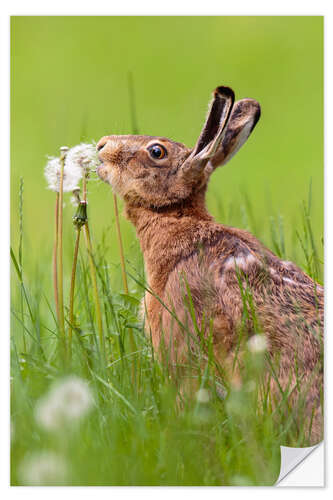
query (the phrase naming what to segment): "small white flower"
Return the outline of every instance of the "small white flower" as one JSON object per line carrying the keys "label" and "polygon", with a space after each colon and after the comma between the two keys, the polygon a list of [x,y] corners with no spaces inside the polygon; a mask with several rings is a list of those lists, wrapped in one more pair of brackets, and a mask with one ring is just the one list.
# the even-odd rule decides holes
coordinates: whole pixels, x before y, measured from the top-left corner
{"label": "small white flower", "polygon": [[54,386],[47,395],[41,398],[37,403],[35,410],[35,417],[38,423],[47,430],[56,430],[60,428],[67,422],[73,422],[84,416],[93,406],[93,396],[87,382],[75,376],[70,376],[65,379]]}
{"label": "small white flower", "polygon": [[266,351],[268,346],[267,341],[264,335],[262,334],[256,334],[251,337],[248,342],[248,346],[249,350],[253,353],[260,353]]}
{"label": "small white flower", "polygon": [[95,146],[92,144],[81,143],[81,144],[75,146],[68,151],[65,164],[69,167],[75,166],[80,168],[87,174],[91,169],[95,169],[100,163]]}
{"label": "small white flower", "polygon": [[210,395],[208,390],[203,388],[202,388],[198,390],[196,394],[196,399],[199,403],[203,404],[208,403],[210,399]]}
{"label": "small white flower", "polygon": [[41,485],[54,485],[63,484],[66,478],[67,472],[67,466],[64,460],[54,453],[53,452],[43,451],[44,452],[26,455],[19,467],[18,473],[20,481],[24,485],[34,486]]}
{"label": "small white flower", "polygon": [[[47,181],[49,189],[55,191],[59,191],[60,179],[61,171],[61,167],[60,158],[50,157],[44,171],[45,177]],[[82,170],[78,166],[73,164],[69,164],[65,161],[64,169],[63,186],[63,191],[66,192],[72,191],[76,187],[82,176]]]}

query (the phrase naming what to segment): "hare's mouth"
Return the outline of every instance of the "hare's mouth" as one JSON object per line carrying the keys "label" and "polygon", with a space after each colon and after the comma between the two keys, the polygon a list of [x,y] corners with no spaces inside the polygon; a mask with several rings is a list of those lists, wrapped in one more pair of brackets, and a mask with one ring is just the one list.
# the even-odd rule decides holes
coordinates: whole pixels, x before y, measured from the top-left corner
{"label": "hare's mouth", "polygon": [[107,182],[108,172],[109,174],[109,168],[102,162],[97,166],[96,171],[96,172],[100,179],[106,182]]}
{"label": "hare's mouth", "polygon": [[110,164],[109,162],[105,163],[102,163],[97,167],[96,172],[99,178],[104,182],[110,185],[113,189],[117,187],[120,181],[119,176],[117,171],[114,167],[114,164]]}

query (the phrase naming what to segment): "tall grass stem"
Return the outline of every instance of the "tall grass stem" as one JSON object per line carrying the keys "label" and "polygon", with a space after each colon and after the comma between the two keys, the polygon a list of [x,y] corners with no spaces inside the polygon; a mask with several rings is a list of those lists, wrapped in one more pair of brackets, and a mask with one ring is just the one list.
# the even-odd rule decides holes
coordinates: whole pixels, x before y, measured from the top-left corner
{"label": "tall grass stem", "polygon": [[[88,253],[89,263],[91,275],[93,290],[95,304],[96,316],[97,323],[100,343],[100,347],[104,357],[105,353],[105,344],[104,339],[102,318],[100,302],[98,292],[97,279],[95,265],[93,257],[92,245],[91,240],[89,227],[87,218],[84,228],[84,233],[86,245]],[[83,202],[87,203],[87,175],[83,175],[83,192],[82,194]]]}
{"label": "tall grass stem", "polygon": [[[19,245],[18,258],[20,269],[21,274],[23,277],[23,179],[21,176],[20,180],[19,191]],[[25,327],[24,314],[24,301],[22,285],[21,284],[20,291],[20,305],[21,315],[22,331],[22,335],[23,347],[25,353],[26,351]]]}
{"label": "tall grass stem", "polygon": [[71,360],[72,352],[72,332],[74,321],[74,301],[75,283],[77,263],[79,247],[81,228],[80,226],[77,227],[76,236],[73,260],[71,278],[70,292],[69,307],[69,317],[68,340],[68,352],[69,360]]}
{"label": "tall grass stem", "polygon": [[124,254],[122,239],[121,232],[119,217],[119,213],[118,209],[117,198],[115,193],[113,193],[114,211],[115,215],[116,227],[118,242],[120,256],[121,266],[122,277],[124,290],[125,293],[128,294],[128,285],[126,273],[126,268]]}
{"label": "tall grass stem", "polygon": [[95,304],[96,316],[97,323],[100,343],[100,347],[104,356],[105,353],[105,347],[103,330],[102,317],[99,297],[98,292],[97,280],[94,260],[93,259],[93,253],[89,227],[88,220],[84,226],[84,231],[86,246],[88,251],[89,263],[91,275],[93,291]]}
{"label": "tall grass stem", "polygon": [[65,336],[64,313],[63,283],[63,188],[64,172],[65,160],[68,149],[69,148],[64,146],[60,148],[60,160],[61,168],[60,172],[59,191],[59,200],[58,223],[58,295],[59,317],[59,322],[60,336],[65,357],[66,357],[66,341]]}
{"label": "tall grass stem", "polygon": [[[127,279],[126,270],[125,260],[123,246],[121,232],[118,207],[116,194],[113,192],[114,209],[117,235],[119,250],[121,264],[121,268],[123,284],[125,294],[128,295],[129,292]],[[129,335],[131,350],[133,353],[136,349],[136,344],[134,340],[134,336],[131,327],[129,330]]]}

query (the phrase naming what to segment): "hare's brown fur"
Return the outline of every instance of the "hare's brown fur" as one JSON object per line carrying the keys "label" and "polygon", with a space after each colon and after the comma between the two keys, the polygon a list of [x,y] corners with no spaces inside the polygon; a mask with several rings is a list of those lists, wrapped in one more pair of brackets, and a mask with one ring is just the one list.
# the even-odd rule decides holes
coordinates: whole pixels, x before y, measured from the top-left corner
{"label": "hare's brown fur", "polygon": [[[164,138],[145,136],[107,136],[98,143],[102,164],[99,168],[100,177],[110,183],[124,199],[126,216],[135,226],[144,257],[148,282],[154,294],[146,294],[145,302],[148,322],[155,349],[159,349],[162,339],[168,346],[171,339],[171,359],[175,362],[185,358],[189,345],[184,330],[175,320],[170,311],[196,335],[189,309],[183,303],[189,293],[195,310],[196,322],[207,333],[212,328],[215,355],[222,359],[231,356],[237,343],[244,310],[241,288],[248,288],[252,296],[259,326],[266,336],[269,353],[273,356],[279,355],[278,382],[272,379],[272,392],[277,398],[280,389],[290,388],[290,403],[295,403],[298,397],[296,378],[300,380],[303,388],[307,386],[306,411],[312,419],[311,442],[318,442],[322,436],[321,398],[323,381],[322,366],[323,289],[293,263],[282,261],[248,232],[216,223],[205,207],[205,195],[208,178],[215,166],[225,163],[245,141],[258,118],[251,120],[259,108],[255,101],[246,100],[237,102],[227,114],[216,143],[218,124],[212,128],[215,113],[222,113],[224,104],[213,104],[204,130],[194,150]],[[165,147],[167,155],[159,160],[150,157],[149,148],[155,144]],[[249,314],[246,327],[250,336],[254,328]],[[224,99],[230,98],[221,92]],[[160,302],[168,306],[169,312]]]}

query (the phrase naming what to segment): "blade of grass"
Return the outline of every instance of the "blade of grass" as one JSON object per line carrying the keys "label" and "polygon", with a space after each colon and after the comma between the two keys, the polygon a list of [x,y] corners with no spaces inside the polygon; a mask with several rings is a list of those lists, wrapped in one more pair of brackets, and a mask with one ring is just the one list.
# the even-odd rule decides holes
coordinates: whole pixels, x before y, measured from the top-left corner
{"label": "blade of grass", "polygon": [[[18,262],[21,271],[21,275],[23,275],[23,179],[21,176],[20,180],[19,191],[19,243],[18,258]],[[24,325],[24,300],[22,286],[20,289],[20,300],[21,320]],[[25,335],[25,331],[22,327],[22,338],[24,353],[27,349]]]}
{"label": "blade of grass", "polygon": [[74,300],[75,284],[76,272],[78,256],[81,228],[80,226],[77,227],[74,251],[72,267],[71,280],[70,288],[69,311],[69,317],[68,340],[68,350],[69,360],[71,360],[72,354],[72,330],[74,322]]}

